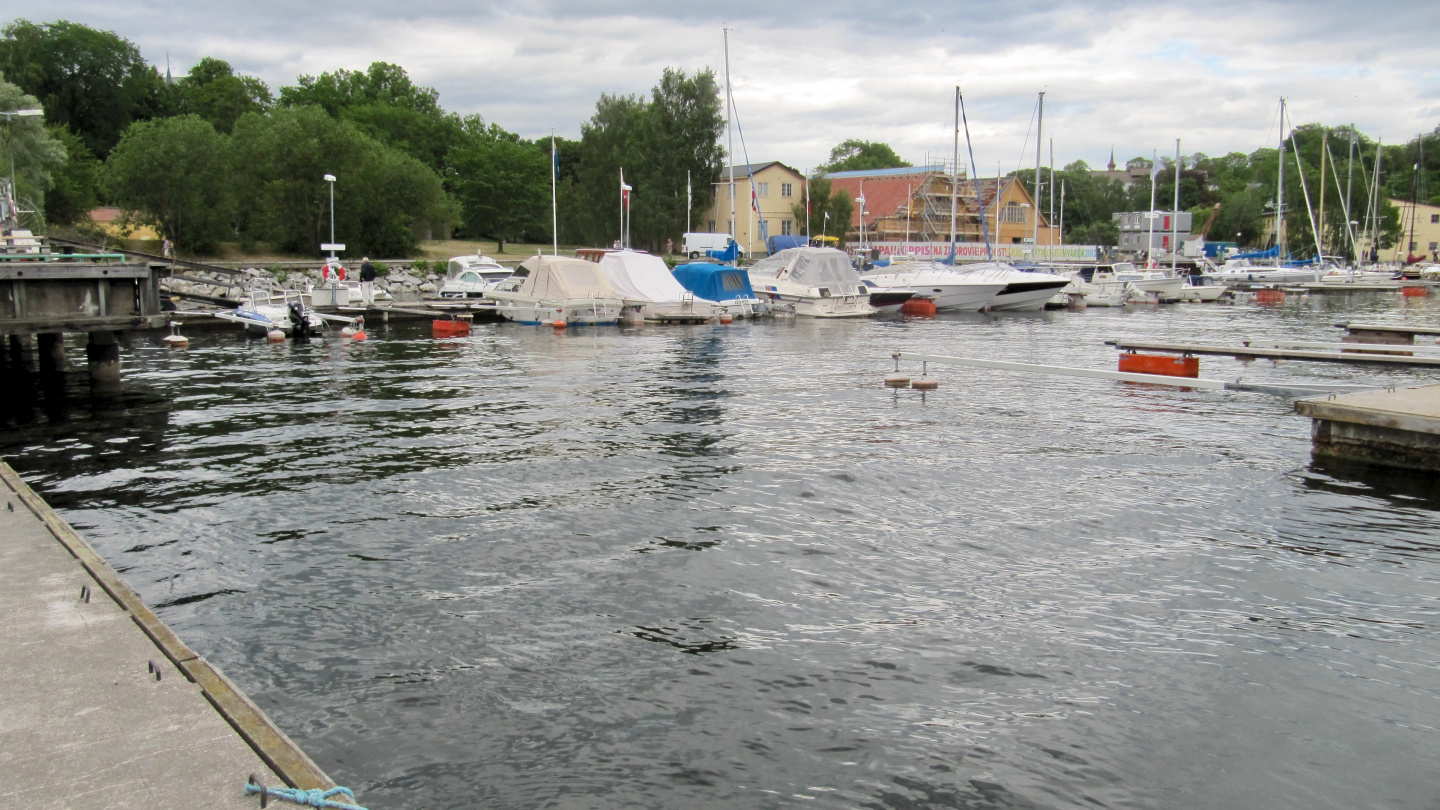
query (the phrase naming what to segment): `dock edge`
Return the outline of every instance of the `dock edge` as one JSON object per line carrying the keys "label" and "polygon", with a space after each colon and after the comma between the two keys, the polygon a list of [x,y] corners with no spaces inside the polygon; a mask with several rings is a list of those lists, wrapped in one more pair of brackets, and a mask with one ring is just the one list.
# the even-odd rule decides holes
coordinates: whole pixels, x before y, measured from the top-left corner
{"label": "dock edge", "polygon": [[56,540],[74,557],[95,581],[130,617],[172,663],[192,682],[199,686],[204,696],[220,715],[273,771],[291,787],[303,789],[330,789],[335,783],[278,726],[216,667],[194,652],[157,616],[145,605],[139,596],[38,494],[34,492],[4,460],[0,458],[0,479],[45,526]]}

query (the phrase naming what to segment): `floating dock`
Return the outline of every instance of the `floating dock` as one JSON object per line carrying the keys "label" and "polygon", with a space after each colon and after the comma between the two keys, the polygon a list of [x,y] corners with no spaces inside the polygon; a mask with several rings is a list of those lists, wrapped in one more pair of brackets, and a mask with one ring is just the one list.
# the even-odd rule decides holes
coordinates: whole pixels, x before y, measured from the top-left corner
{"label": "floating dock", "polygon": [[1440,472],[1440,384],[1419,387],[1348,394],[1298,400],[1295,405],[1298,414],[1312,418],[1312,450],[1314,455],[1390,467]]}
{"label": "floating dock", "polygon": [[1399,350],[1403,344],[1385,344],[1394,347],[1394,351],[1365,351],[1358,349],[1342,349],[1335,351],[1324,351],[1284,348],[1267,348],[1259,346],[1240,346],[1236,347],[1194,343],[1169,343],[1138,341],[1116,340],[1105,342],[1121,350],[1156,351],[1195,355],[1220,355],[1244,358],[1257,358],[1350,363],[1370,363],[1386,365],[1425,366],[1440,367],[1440,357],[1432,355],[1420,355]]}
{"label": "floating dock", "polygon": [[0,629],[0,806],[32,808],[255,808],[258,800],[245,795],[244,784],[252,772],[270,787],[331,788],[331,780],[217,669],[187,647],[47,504],[4,463],[0,463],[0,610],[6,618]]}

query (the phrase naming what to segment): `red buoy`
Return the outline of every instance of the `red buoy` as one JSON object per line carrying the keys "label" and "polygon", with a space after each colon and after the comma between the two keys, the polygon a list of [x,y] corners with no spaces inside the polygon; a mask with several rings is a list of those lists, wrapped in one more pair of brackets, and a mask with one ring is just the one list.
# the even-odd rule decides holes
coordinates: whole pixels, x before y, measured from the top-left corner
{"label": "red buoy", "polygon": [[937,311],[936,303],[932,299],[924,298],[911,298],[903,303],[901,307],[902,314],[911,316],[932,317],[936,315]]}
{"label": "red buoy", "polygon": [[432,320],[432,334],[435,339],[469,336],[471,331],[471,325],[469,321],[463,320],[445,320]]}

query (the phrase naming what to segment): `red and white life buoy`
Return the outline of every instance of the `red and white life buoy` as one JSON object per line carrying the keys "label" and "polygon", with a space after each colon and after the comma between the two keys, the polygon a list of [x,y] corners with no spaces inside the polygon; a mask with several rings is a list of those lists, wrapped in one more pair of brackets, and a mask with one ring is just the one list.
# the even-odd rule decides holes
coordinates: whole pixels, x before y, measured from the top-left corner
{"label": "red and white life buoy", "polygon": [[322,280],[326,282],[335,281],[344,281],[346,276],[345,268],[341,265],[337,264],[333,266],[328,263],[322,265]]}

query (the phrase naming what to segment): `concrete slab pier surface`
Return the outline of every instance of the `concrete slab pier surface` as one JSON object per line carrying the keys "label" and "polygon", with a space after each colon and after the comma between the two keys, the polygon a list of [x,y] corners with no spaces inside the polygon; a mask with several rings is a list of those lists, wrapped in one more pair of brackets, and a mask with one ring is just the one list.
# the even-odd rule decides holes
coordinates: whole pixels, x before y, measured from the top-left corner
{"label": "concrete slab pier surface", "polygon": [[0,808],[254,808],[259,800],[244,795],[243,782],[254,772],[269,786],[330,787],[332,782],[220,673],[178,640],[98,556],[4,463],[0,462],[0,603],[0,755]]}
{"label": "concrete slab pier surface", "polygon": [[1300,400],[1295,405],[1298,414],[1312,418],[1312,448],[1314,454],[1384,466],[1440,472],[1440,384],[1413,388],[1397,389]]}

